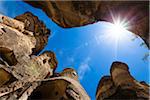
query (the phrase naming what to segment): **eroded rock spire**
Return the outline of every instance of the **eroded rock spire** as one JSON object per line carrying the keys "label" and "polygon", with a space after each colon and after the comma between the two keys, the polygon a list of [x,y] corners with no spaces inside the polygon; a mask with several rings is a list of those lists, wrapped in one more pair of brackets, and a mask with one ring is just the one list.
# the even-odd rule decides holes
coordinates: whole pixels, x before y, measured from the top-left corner
{"label": "eroded rock spire", "polygon": [[106,76],[102,77],[98,85],[96,93],[96,99],[99,100],[116,99],[120,100],[121,99],[129,99],[144,100],[148,100],[149,98],[149,87],[146,83],[142,84],[143,83],[139,82],[133,78],[129,71],[128,65],[124,63],[120,62],[113,62],[111,66],[110,72],[111,74],[110,76]]}

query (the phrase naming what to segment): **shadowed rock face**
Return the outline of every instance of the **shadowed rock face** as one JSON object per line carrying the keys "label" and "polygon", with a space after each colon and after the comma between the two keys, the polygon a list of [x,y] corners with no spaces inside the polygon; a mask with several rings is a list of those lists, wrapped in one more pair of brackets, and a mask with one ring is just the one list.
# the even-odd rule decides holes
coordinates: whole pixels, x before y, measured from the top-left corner
{"label": "shadowed rock face", "polygon": [[5,47],[0,47],[0,53],[1,63],[0,64],[6,65],[5,64],[2,60],[2,59],[8,63],[8,65],[13,66],[11,65],[16,65],[18,61],[17,60],[14,54],[13,50],[11,50]]}
{"label": "shadowed rock face", "polygon": [[89,24],[91,24],[98,21],[103,21],[112,22],[113,24],[112,13],[115,18],[116,18],[120,17],[122,20],[126,19],[129,24],[129,28],[128,30],[138,35],[144,40],[148,47],[149,47],[149,40],[148,42],[149,37],[148,32],[149,34],[149,1],[35,1],[30,1],[26,0],[24,1],[33,6],[41,9],[56,23],[60,26],[66,28],[73,27],[77,27]]}
{"label": "shadowed rock face", "polygon": [[4,69],[0,68],[0,87],[6,83],[11,79],[11,75],[6,71]]}
{"label": "shadowed rock face", "polygon": [[102,77],[102,78],[99,83],[97,88],[96,95],[96,99],[99,100],[116,99],[120,100],[121,99],[129,99],[144,100],[142,99],[147,100],[149,99],[149,87],[145,82],[141,82],[141,83],[135,80],[131,75],[128,68],[127,64],[120,62],[114,62],[112,65],[110,70],[111,76],[106,76]]}
{"label": "shadowed rock face", "polygon": [[80,84],[78,80],[78,76],[75,70],[71,68],[67,68],[65,69],[60,73],[56,73],[58,74],[59,74],[59,75],[52,77],[46,80],[43,80],[41,85],[34,90],[31,95],[28,99],[31,100],[36,99],[40,99],[44,100],[42,99],[57,100],[88,100],[90,99],[86,92],[85,91]]}

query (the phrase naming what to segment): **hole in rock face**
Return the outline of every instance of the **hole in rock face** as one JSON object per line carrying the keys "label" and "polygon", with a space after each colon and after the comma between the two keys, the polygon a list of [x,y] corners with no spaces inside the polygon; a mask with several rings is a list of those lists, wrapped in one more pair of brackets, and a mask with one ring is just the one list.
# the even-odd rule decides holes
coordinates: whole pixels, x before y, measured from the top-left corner
{"label": "hole in rock face", "polygon": [[51,58],[47,61],[50,63],[51,63]]}
{"label": "hole in rock face", "polygon": [[3,61],[7,62],[8,65],[12,66],[17,64],[17,60],[15,56],[13,51],[9,49],[4,47],[0,47],[0,59],[1,57]]}
{"label": "hole in rock face", "polygon": [[46,63],[46,59],[44,59],[43,62],[44,65]]}
{"label": "hole in rock face", "polygon": [[58,91],[57,92],[56,90],[55,95],[58,95]]}
{"label": "hole in rock face", "polygon": [[3,27],[2,29],[1,27],[2,31],[6,33],[6,31]]}
{"label": "hole in rock face", "polygon": [[28,35],[29,35],[29,33],[25,31],[23,31],[23,34]]}
{"label": "hole in rock face", "polygon": [[77,75],[74,71],[73,74],[72,72],[73,76],[77,76]]}

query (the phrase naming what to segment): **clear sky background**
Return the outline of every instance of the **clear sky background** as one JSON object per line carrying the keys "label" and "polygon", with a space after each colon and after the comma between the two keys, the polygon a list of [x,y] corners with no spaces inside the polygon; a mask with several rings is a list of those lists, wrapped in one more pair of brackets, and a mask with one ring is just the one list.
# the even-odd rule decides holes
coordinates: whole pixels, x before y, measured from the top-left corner
{"label": "clear sky background", "polygon": [[27,11],[31,11],[34,15],[38,16],[40,20],[42,20],[51,31],[51,35],[49,38],[48,43],[44,50],[42,51],[49,50],[54,51],[56,55],[58,62],[58,66],[56,71],[59,72],[63,70],[63,69],[67,67],[71,67],[75,69],[78,73],[80,82],[87,92],[88,94],[91,98],[93,100],[95,99],[95,94],[97,86],[98,83],[102,76],[106,75],[110,75],[110,67],[113,61],[121,61],[127,63],[129,67],[129,69],[132,75],[139,81],[144,81],[150,84],[149,77],[149,66],[148,64],[149,58],[145,59],[143,59],[145,56],[150,51],[144,46],[140,46],[143,42],[139,37],[135,38],[135,37],[131,32],[127,31],[124,32],[124,33],[116,43],[115,40],[109,38],[106,34],[114,34],[109,31],[111,29],[112,25],[112,24],[104,22],[100,22],[93,24],[81,27],[75,28],[71,28],[65,29],[58,26],[46,16],[46,14],[42,12],[42,10],[34,8],[27,4],[21,1],[0,1],[0,13],[1,13],[8,16],[13,18],[14,17]]}

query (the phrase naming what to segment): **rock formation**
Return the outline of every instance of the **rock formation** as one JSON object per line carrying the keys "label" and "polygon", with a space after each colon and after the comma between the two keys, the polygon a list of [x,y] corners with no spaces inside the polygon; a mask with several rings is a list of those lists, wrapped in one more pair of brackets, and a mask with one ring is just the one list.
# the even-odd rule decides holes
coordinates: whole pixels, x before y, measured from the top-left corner
{"label": "rock formation", "polygon": [[[45,96],[41,98],[62,98],[70,100],[71,99],[82,100],[85,98],[87,99],[85,100],[89,100],[89,97],[78,81],[78,77],[76,72],[74,69],[68,68],[64,69],[63,72],[55,74],[55,70],[57,66],[57,60],[55,55],[54,52],[50,51],[46,51],[37,56],[36,54],[38,54],[44,47],[47,42],[49,34],[49,29],[47,29],[43,22],[42,22],[35,16],[32,13],[28,12],[24,13],[26,14],[20,15],[18,16],[14,19],[1,15],[0,16],[0,99],[9,100],[25,100],[30,99],[33,97],[30,93],[35,94],[34,92],[34,88],[36,92],[40,87],[40,92]],[[51,91],[56,90],[56,93],[54,92]],[[44,92],[41,88],[43,89],[44,87]]]}
{"label": "rock formation", "polygon": [[120,19],[122,20],[126,19],[129,24],[129,28],[128,30],[138,35],[144,40],[148,47],[149,47],[149,2],[148,0],[144,1],[101,1],[35,1],[37,2],[33,1],[23,0],[27,3],[33,6],[41,9],[56,23],[62,27],[68,28],[69,27],[77,27],[89,24],[91,24],[98,21],[105,21],[114,23],[113,22],[113,16],[116,20],[119,17],[124,19]]}
{"label": "rock formation", "polygon": [[[75,70],[71,68],[67,68],[59,73],[54,73],[58,63],[54,52],[50,51],[46,51],[38,55],[47,43],[50,30],[46,28],[44,23],[38,19],[38,17],[29,12],[23,14],[18,16],[13,19],[3,15],[0,15],[0,99],[8,100],[12,100],[43,99],[53,99],[57,100],[61,99],[70,100],[88,100],[90,99],[86,92],[80,84],[78,80],[78,76]],[[115,13],[114,18],[120,15],[125,16],[130,20],[130,30],[136,34],[142,37],[144,41],[148,44],[148,22],[149,18],[148,11],[148,1],[139,2],[139,1],[132,2],[128,1],[121,2],[119,1],[116,2],[112,1],[65,1],[39,1],[35,2],[31,1],[24,1],[45,11],[48,16],[55,22],[59,25],[66,28],[70,27],[74,27],[81,26],[93,23],[99,21],[106,21],[113,22],[110,12]],[[145,99],[149,100],[149,86],[144,82],[139,82],[134,79],[130,74],[128,66],[124,63],[118,62],[114,62],[111,67],[110,76],[104,76],[100,81],[96,93],[96,100],[115,99],[134,99],[138,100]]]}
{"label": "rock formation", "polygon": [[75,70],[71,68],[67,68],[63,70],[59,75],[60,76],[66,76],[71,78],[77,81],[78,81],[78,76]]}
{"label": "rock formation", "polygon": [[[38,56],[33,56],[33,54],[41,51],[46,43],[48,38],[49,32],[45,25],[40,21],[39,21],[37,17],[32,14],[28,12],[24,14],[17,17],[15,17],[21,20],[22,17],[22,20],[28,19],[30,20],[25,20],[33,27],[27,27],[26,23],[23,20],[22,22],[2,15],[0,17],[0,68],[0,74],[1,72],[0,79],[0,87],[1,85],[0,92],[0,96],[11,93],[12,92],[24,87],[25,84],[31,82],[31,83],[37,80],[39,80],[43,79],[49,75],[51,76],[56,68],[57,64],[56,58],[54,53],[50,51],[45,52]],[[37,37],[42,39],[40,41],[46,39],[43,43],[38,41]],[[36,24],[32,22],[31,18],[35,18]],[[37,29],[34,28],[37,24]],[[25,18],[27,14],[29,17]],[[35,30],[30,30],[27,28],[33,29]],[[33,50],[35,47],[35,52]]]}
{"label": "rock formation", "polygon": [[9,80],[10,82],[10,78],[11,80],[13,76],[9,73],[3,69],[1,67],[0,70],[0,87],[7,83]]}
{"label": "rock formation", "polygon": [[[36,44],[34,49],[33,47],[33,51],[32,54],[37,54],[42,50],[43,50],[48,41],[48,37],[50,34],[50,30],[46,28],[45,24],[41,21],[38,19],[38,17],[29,12],[27,12],[23,14],[15,17],[15,19],[16,19],[24,23],[24,29],[29,31],[33,32],[33,34],[36,40]],[[24,34],[28,34],[29,33],[23,32]]]}
{"label": "rock formation", "polygon": [[[110,71],[111,75],[110,76],[106,76],[102,77],[102,78],[99,83],[97,88],[96,95],[96,99],[99,100],[118,99],[116,100],[125,99],[144,100],[148,100],[149,98],[149,86],[145,83],[143,82],[141,83],[134,79],[131,75],[129,71],[129,70],[128,66],[124,63],[120,62],[114,62],[111,67]],[[145,84],[142,84],[143,83]]]}
{"label": "rock formation", "polygon": [[[22,94],[23,96],[26,92],[27,94],[24,96],[28,97],[37,86],[40,85],[40,84],[35,81],[40,81],[44,79],[49,76],[52,76],[55,69],[57,65],[57,62],[54,60],[56,59],[54,53],[49,51],[47,51],[42,54],[31,59],[26,59],[26,61],[18,62],[17,65],[8,67],[10,69],[7,69],[9,73],[17,79],[13,82],[9,84],[2,84],[4,85],[0,87],[0,96],[4,96],[1,98],[6,98],[6,97],[10,98],[14,97],[15,98],[22,98]],[[6,69],[7,66],[0,66],[4,69]],[[18,92],[19,89],[21,89],[21,92]],[[12,69],[14,70],[11,70]]]}
{"label": "rock formation", "polygon": [[[24,23],[21,22],[7,17],[2,15],[0,17],[0,22],[1,20],[0,25],[0,51],[1,57],[6,59],[6,58],[10,59],[7,56],[7,55],[11,57],[13,59],[19,60],[20,58],[21,57],[25,55],[31,55],[32,53],[32,49],[35,48],[36,42],[36,41],[35,37],[34,37],[32,32],[29,32],[24,29]],[[15,65],[16,61],[11,61],[6,63],[9,63],[7,64],[14,62]],[[27,35],[22,33],[25,32],[29,34]]]}
{"label": "rock formation", "polygon": [[78,78],[77,74],[75,70],[70,68],[67,68],[62,71],[64,72],[59,73],[59,76],[55,77],[51,77],[50,79],[44,80],[43,81],[41,85],[36,89],[34,90],[29,98],[29,100],[36,99],[41,99],[58,100],[90,100],[90,99],[85,90],[83,89],[78,80]]}

